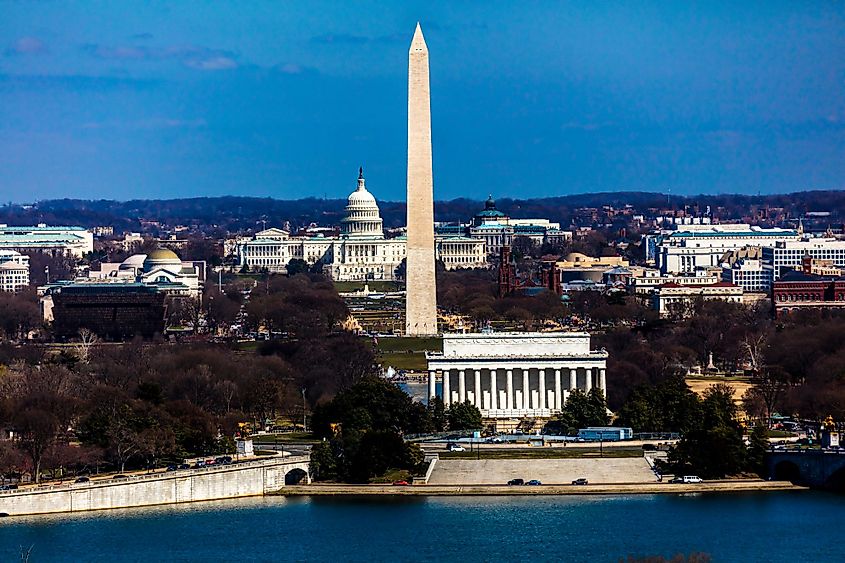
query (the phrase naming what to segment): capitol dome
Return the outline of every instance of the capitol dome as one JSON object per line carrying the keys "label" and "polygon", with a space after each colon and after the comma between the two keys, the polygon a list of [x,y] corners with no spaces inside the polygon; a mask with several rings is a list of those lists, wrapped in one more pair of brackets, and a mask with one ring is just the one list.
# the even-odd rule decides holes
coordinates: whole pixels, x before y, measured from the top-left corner
{"label": "capitol dome", "polygon": [[366,189],[363,168],[359,169],[358,186],[356,190],[349,195],[346,209],[346,217],[341,222],[342,234],[349,237],[383,237],[383,229],[379,209],[374,196]]}
{"label": "capitol dome", "polygon": [[181,259],[171,250],[163,248],[155,249],[147,255],[143,263],[143,268],[145,272],[149,272],[158,267],[166,267],[170,266],[171,271],[176,266],[176,271],[180,270],[182,265]]}

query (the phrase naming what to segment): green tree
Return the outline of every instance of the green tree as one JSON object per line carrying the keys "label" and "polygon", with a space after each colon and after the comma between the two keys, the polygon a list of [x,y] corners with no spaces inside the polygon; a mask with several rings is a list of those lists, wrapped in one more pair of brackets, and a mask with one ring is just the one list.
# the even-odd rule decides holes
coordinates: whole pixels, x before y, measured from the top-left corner
{"label": "green tree", "polygon": [[606,426],[609,421],[606,402],[603,393],[597,389],[592,389],[588,394],[580,390],[576,390],[571,393],[557,418],[549,422],[546,427],[548,431],[571,434],[582,428],[593,426]]}
{"label": "green tree", "polygon": [[354,453],[351,457],[352,461],[347,473],[350,480],[354,482],[364,483],[368,482],[370,478],[384,474],[390,468],[408,468],[410,463],[404,441],[398,433],[391,431],[372,430],[364,433]]}
{"label": "green tree", "polygon": [[766,453],[769,447],[769,442],[767,430],[765,426],[758,424],[753,429],[750,436],[747,451],[747,461],[748,469],[756,473],[761,477],[766,473],[765,459]]}
{"label": "green tree", "polygon": [[326,439],[314,445],[311,451],[310,466],[310,473],[315,480],[328,480],[337,476],[337,463],[334,451],[331,442]]}
{"label": "green tree", "polygon": [[685,432],[694,428],[701,422],[701,401],[695,393],[691,391],[682,377],[672,377],[657,385],[641,385],[635,388],[618,413],[618,425],[631,427],[635,432]]}
{"label": "green tree", "polygon": [[467,402],[451,404],[446,414],[449,430],[461,430],[480,429],[482,425],[482,419],[481,414],[478,408],[470,402],[466,401]]}
{"label": "green tree", "polygon": [[288,277],[292,277],[298,274],[304,273],[308,273],[310,268],[307,262],[301,259],[293,258],[287,263],[286,269]]}
{"label": "green tree", "polygon": [[733,401],[733,389],[723,383],[712,386],[705,391],[702,403],[702,415],[697,426],[684,434],[676,445],[668,452],[668,465],[675,474],[684,474],[695,473],[705,478],[720,478],[741,473],[747,466],[747,454],[742,435],[742,431],[737,419],[737,407]]}
{"label": "green tree", "polygon": [[427,406],[428,416],[430,417],[433,429],[436,432],[443,432],[446,428],[446,411],[445,406],[441,398],[437,397],[431,397]]}

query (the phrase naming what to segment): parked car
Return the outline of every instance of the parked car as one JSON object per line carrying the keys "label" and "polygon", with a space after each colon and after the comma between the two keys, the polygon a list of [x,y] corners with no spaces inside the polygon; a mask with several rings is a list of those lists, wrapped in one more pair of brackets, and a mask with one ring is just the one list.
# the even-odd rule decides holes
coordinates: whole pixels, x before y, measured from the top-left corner
{"label": "parked car", "polygon": [[128,479],[128,476],[127,476],[123,474],[117,474],[112,477],[112,479]]}
{"label": "parked car", "polygon": [[408,486],[409,484],[409,482],[405,480],[398,480],[393,482],[393,485],[400,486]]}
{"label": "parked car", "polygon": [[588,480],[585,478],[579,478],[577,479],[572,481],[571,484],[574,485],[588,485]]}
{"label": "parked car", "polygon": [[460,445],[456,444],[449,444],[448,447],[448,451],[451,452],[464,452],[466,451],[464,447]]}
{"label": "parked car", "polygon": [[668,482],[674,484],[680,483],[683,483],[683,477],[679,476],[675,476]]}
{"label": "parked car", "polygon": [[507,484],[511,486],[518,485],[524,485],[525,483],[523,479],[519,478],[517,478],[510,480]]}
{"label": "parked car", "polygon": [[704,482],[702,481],[704,480],[697,476],[684,476],[683,479],[683,483],[688,484],[696,484]]}
{"label": "parked car", "polygon": [[177,470],[177,466],[175,465],[168,465],[166,469],[167,472],[175,471]]}
{"label": "parked car", "polygon": [[75,483],[86,483],[90,482],[90,478],[86,476],[81,476],[77,478],[76,478],[74,482]]}
{"label": "parked car", "polygon": [[543,484],[538,480],[535,479],[528,481],[526,484],[530,486],[538,486]]}
{"label": "parked car", "polygon": [[0,485],[0,490],[17,490],[19,485],[15,484],[6,484],[4,485]]}
{"label": "parked car", "polygon": [[185,463],[177,465],[177,469],[182,470],[190,469],[190,465]]}

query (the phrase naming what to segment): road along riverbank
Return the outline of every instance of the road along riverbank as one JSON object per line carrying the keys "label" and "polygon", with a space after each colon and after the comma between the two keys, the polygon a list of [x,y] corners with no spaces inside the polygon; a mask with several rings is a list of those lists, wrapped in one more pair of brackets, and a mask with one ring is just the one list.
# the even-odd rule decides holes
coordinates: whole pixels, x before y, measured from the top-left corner
{"label": "road along riverbank", "polygon": [[3,491],[0,495],[0,514],[7,516],[75,512],[184,503],[262,495],[285,487],[287,474],[294,472],[306,479],[310,455],[275,456],[219,466],[121,477],[116,479],[100,479],[82,483],[68,483],[11,491]]}
{"label": "road along riverbank", "polygon": [[418,485],[404,486],[382,485],[319,484],[288,486],[270,494],[289,496],[357,496],[361,495],[428,496],[497,496],[520,495],[616,495],[649,494],[714,493],[726,493],[750,491],[770,491],[803,490],[807,489],[784,481],[770,481],[750,480],[732,480],[712,481],[696,484],[642,483],[612,483],[592,485],[577,485],[559,484],[534,486],[480,485]]}

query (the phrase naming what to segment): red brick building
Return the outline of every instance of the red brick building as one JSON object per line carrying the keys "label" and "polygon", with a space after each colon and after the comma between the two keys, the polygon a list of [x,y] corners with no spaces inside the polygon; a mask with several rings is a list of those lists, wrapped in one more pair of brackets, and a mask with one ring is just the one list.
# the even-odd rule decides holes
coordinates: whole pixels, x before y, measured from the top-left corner
{"label": "red brick building", "polygon": [[779,317],[783,314],[803,309],[820,309],[845,308],[845,277],[841,276],[837,277],[809,274],[796,270],[785,274],[777,281],[773,282],[772,299],[775,316]]}

